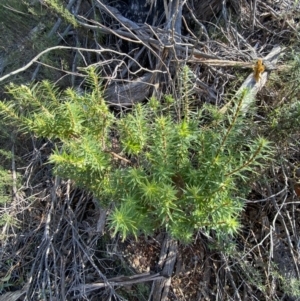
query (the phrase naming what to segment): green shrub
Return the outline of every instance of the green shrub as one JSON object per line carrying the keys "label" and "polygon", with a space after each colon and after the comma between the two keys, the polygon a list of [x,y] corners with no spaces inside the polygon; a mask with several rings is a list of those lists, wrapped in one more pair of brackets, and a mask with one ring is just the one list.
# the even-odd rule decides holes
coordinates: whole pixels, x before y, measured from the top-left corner
{"label": "green shrub", "polygon": [[[12,176],[10,171],[9,170],[5,170],[1,165],[0,168],[0,205],[2,205],[11,200],[11,194],[12,180]],[[0,225],[1,223],[1,216],[0,218]],[[1,154],[1,149],[0,152]]]}
{"label": "green shrub", "polygon": [[299,98],[300,88],[300,57],[297,52],[292,51],[291,53],[288,53],[288,58],[286,66],[279,74],[272,74],[269,89],[274,90],[274,94],[278,96],[273,100],[268,109],[268,133],[271,139],[285,143],[294,135],[298,135],[300,123],[300,102]]}
{"label": "green shrub", "polygon": [[234,107],[222,115],[215,106],[206,105],[200,110],[190,110],[187,97],[175,101],[169,96],[162,102],[152,98],[146,105],[136,104],[129,113],[121,113],[119,117],[113,114],[104,100],[96,70],[90,69],[89,74],[90,91],[80,95],[70,88],[61,93],[49,82],[45,81],[31,87],[10,85],[8,89],[14,101],[0,103],[0,111],[7,121],[20,125],[23,130],[34,132],[38,136],[56,140],[56,148],[50,158],[50,162],[54,164],[54,170],[60,176],[74,180],[77,185],[91,191],[101,204],[110,207],[109,224],[115,235],[119,231],[123,238],[131,234],[137,237],[141,233],[151,233],[157,229],[164,228],[176,239],[186,242],[190,241],[195,229],[214,230],[218,235],[235,234],[239,228],[239,215],[244,205],[240,199],[245,193],[246,180],[252,174],[270,157],[271,151],[269,143],[262,137],[253,138],[247,129],[241,109],[243,101],[247,95],[246,90],[234,102]]}
{"label": "green shrub", "polygon": [[[19,173],[15,169],[15,175],[12,171],[12,165],[19,161],[19,159],[14,153],[14,149],[12,152],[12,142],[13,130],[6,127],[1,119],[0,126],[0,146],[1,144],[0,153],[0,217],[0,227],[5,226],[2,230],[0,236],[2,240],[6,238],[6,231],[4,230],[6,226],[17,226],[18,223],[15,217],[14,212],[12,214],[11,204],[15,196],[14,195],[13,191],[19,187],[20,181],[20,177]],[[0,291],[1,289],[1,282],[0,284]]]}

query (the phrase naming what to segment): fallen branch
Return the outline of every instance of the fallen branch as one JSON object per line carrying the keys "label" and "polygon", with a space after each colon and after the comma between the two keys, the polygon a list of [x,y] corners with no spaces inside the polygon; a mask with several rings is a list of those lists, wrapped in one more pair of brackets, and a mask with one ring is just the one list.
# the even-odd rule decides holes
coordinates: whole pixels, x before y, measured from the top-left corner
{"label": "fallen branch", "polygon": [[177,256],[178,248],[177,241],[172,239],[167,234],[162,245],[159,261],[158,265],[163,268],[161,274],[165,276],[165,277],[154,282],[152,287],[153,297],[152,299],[162,301],[167,300],[168,293],[171,285],[171,276],[172,276]]}
{"label": "fallen branch", "polygon": [[104,281],[86,284],[71,288],[70,291],[81,291],[90,292],[101,288],[117,286],[126,286],[141,283],[152,281],[157,281],[165,278],[165,276],[162,276],[161,273],[152,274],[148,273],[141,273],[143,274],[139,274],[131,276],[120,276],[108,279],[104,283]]}
{"label": "fallen branch", "polygon": [[0,296],[0,301],[16,301],[25,294],[28,288],[28,284],[27,284],[20,290],[18,290],[13,292],[9,292],[4,294]]}
{"label": "fallen branch", "polygon": [[[247,78],[241,86],[236,93],[236,96],[241,95],[241,94],[246,88],[249,92],[242,105],[241,110],[245,115],[255,99],[255,97],[259,90],[266,84],[268,75],[270,69],[266,67],[266,71],[261,74],[261,78],[257,83],[255,80],[252,71]],[[264,58],[263,59],[264,62],[271,64],[271,66],[275,66],[277,62],[279,56],[283,49],[279,46],[275,47],[274,47],[272,51]],[[225,113],[232,103],[232,101],[230,101],[224,106],[220,109],[220,113]]]}

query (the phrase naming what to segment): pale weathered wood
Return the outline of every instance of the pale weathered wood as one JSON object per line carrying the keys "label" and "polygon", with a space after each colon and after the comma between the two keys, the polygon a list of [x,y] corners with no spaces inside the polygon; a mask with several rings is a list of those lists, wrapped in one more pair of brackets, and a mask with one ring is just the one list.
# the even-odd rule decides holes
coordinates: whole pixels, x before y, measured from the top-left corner
{"label": "pale weathered wood", "polygon": [[173,240],[167,233],[164,240],[162,246],[158,266],[162,269],[161,274],[164,278],[158,280],[153,283],[152,292],[153,292],[152,299],[154,301],[162,301],[166,300],[168,295],[169,289],[171,285],[171,278],[174,268],[177,256],[178,249],[178,245],[177,241]]}
{"label": "pale weathered wood", "polygon": [[[255,80],[253,76],[253,72],[252,71],[235,94],[238,97],[245,89],[249,90],[242,104],[241,111],[244,115],[245,114],[247,113],[250,107],[255,100],[255,97],[259,90],[266,84],[269,71],[268,72],[268,68],[267,67],[265,72],[261,74],[261,78],[257,83]],[[273,48],[273,49],[267,56],[263,58],[263,61],[267,63],[265,64],[270,64],[273,66],[275,66],[277,62],[279,56],[282,51],[282,49],[279,45]],[[231,101],[219,110],[221,113],[225,113],[232,103],[232,101]]]}
{"label": "pale weathered wood", "polygon": [[19,299],[19,298],[25,294],[28,288],[28,284],[27,284],[20,290],[18,290],[13,292],[9,292],[4,294],[0,296],[0,301],[15,301]]}
{"label": "pale weathered wood", "polygon": [[151,82],[151,78],[154,74],[148,73],[147,74],[131,82],[127,83],[122,83],[120,84],[114,83],[105,90],[104,96],[108,103],[124,105],[131,105],[142,101],[146,99],[149,95],[150,89],[152,85]]}
{"label": "pale weathered wood", "polygon": [[144,273],[131,276],[120,276],[108,279],[106,280],[108,281],[102,281],[80,285],[72,288],[71,291],[84,291],[85,293],[93,291],[101,288],[110,287],[127,286],[135,284],[148,282],[158,280],[164,279],[165,277],[161,275],[161,273],[152,274],[147,272],[148,273]]}

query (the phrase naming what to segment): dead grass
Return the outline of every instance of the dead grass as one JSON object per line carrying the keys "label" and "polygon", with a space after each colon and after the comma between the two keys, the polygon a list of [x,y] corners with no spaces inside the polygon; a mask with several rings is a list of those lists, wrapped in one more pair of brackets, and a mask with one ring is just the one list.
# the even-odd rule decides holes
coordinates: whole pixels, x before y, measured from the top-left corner
{"label": "dead grass", "polygon": [[[47,159],[53,148],[51,141],[37,141],[32,137],[18,137],[14,157],[9,157],[12,172],[22,173],[23,179],[12,196],[11,201],[1,206],[1,212],[12,218],[1,226],[0,261],[0,300],[93,300],[148,300],[153,293],[152,280],[146,277],[141,282],[129,281],[130,276],[143,273],[157,274],[161,272],[158,263],[163,240],[159,233],[152,237],[140,237],[138,241],[130,240],[123,243],[118,238],[112,238],[107,230],[100,227],[104,215],[98,201],[87,193],[78,189],[69,181],[54,176]],[[300,258],[299,252],[300,200],[295,192],[294,185],[298,180],[295,176],[295,171],[300,165],[299,127],[288,126],[281,136],[268,129],[270,112],[281,109],[283,103],[292,103],[299,96],[286,89],[289,75],[274,71],[275,79],[257,98],[261,108],[255,121],[263,134],[268,134],[276,146],[275,160],[260,178],[253,181],[244,212],[241,218],[242,227],[239,236],[218,244],[213,233],[197,233],[193,244],[186,246],[180,244],[167,300],[298,300],[300,296],[293,279],[299,280]],[[276,44],[297,46],[299,9],[294,1],[258,1],[255,9],[246,1],[229,1],[227,18],[216,0],[210,7],[205,1],[206,19],[202,18],[204,10],[194,10],[196,19],[207,29],[208,34],[219,40],[206,40],[203,35],[199,42],[207,52],[231,60],[239,60],[247,63],[267,53]],[[0,73],[6,73],[19,67],[41,50],[39,43],[44,36],[43,29],[37,38],[28,38],[34,29],[47,17],[46,31],[52,27],[55,19],[48,18],[46,7],[38,6],[41,14],[35,15],[36,9],[16,0],[10,1],[10,6],[16,8],[18,12],[3,7],[8,1],[0,0],[0,29],[2,37],[0,41],[0,58],[6,62]],[[193,98],[195,105],[213,101],[218,105],[224,104],[228,83],[236,79],[232,68],[210,66],[192,62],[191,69],[197,76]],[[116,67],[117,59],[130,65],[130,59],[112,52],[99,55],[84,54],[87,63],[114,61],[112,65],[103,65],[103,75],[109,77],[110,68]],[[90,36],[86,38],[83,30],[78,37],[75,33],[67,42],[75,38],[83,44],[96,47],[93,30],[89,31]],[[127,70],[119,69],[117,82],[129,78],[137,78],[134,64]],[[28,82],[36,67],[18,77],[9,79],[15,82]],[[66,56],[66,67],[72,70],[71,63],[79,64],[73,52]],[[89,4],[82,2],[79,12],[91,17]],[[103,42],[108,49],[118,38],[109,34]],[[10,150],[9,133],[1,142],[1,148],[7,145]],[[120,47],[128,50],[133,45],[124,40]],[[65,74],[60,64],[56,79]],[[168,82],[160,92],[165,92],[172,88]],[[58,66],[59,58],[58,54],[51,67]],[[157,60],[155,68],[161,67],[164,62]],[[145,56],[141,55],[140,63],[145,62]],[[38,73],[38,77],[44,77],[46,73]],[[158,76],[163,81],[168,77]],[[86,285],[99,284],[91,288]],[[237,23],[231,22],[231,15]],[[139,61],[139,57],[135,57],[134,62]],[[283,57],[280,62],[287,63]],[[52,56],[48,62],[53,62]]]}

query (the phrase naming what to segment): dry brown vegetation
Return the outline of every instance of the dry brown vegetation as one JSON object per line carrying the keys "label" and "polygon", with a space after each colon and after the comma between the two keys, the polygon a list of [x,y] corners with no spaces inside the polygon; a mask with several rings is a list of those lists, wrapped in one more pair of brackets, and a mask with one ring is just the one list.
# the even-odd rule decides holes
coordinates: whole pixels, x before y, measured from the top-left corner
{"label": "dry brown vegetation", "polygon": [[[57,82],[61,87],[74,86],[80,91],[86,87],[84,69],[91,65],[99,66],[107,100],[117,112],[121,108],[127,108],[152,96],[162,99],[166,93],[180,98],[178,70],[187,64],[191,71],[191,91],[189,95],[195,108],[209,102],[224,109],[229,97],[244,84],[256,95],[257,114],[252,122],[260,125],[254,129],[274,142],[276,153],[269,167],[251,183],[250,191],[241,220],[242,225],[240,233],[230,241],[217,242],[213,233],[205,233],[199,228],[191,245],[184,245],[172,240],[162,231],[151,237],[142,236],[136,241],[130,238],[123,243],[118,236],[113,238],[105,225],[106,210],[88,193],[75,187],[71,180],[55,177],[47,160],[54,146],[52,141],[37,139],[33,136],[17,134],[15,129],[1,122],[2,131],[0,155],[6,180],[0,187],[10,199],[1,200],[0,300],[224,300],[299,300],[300,296],[300,193],[298,189],[300,156],[299,115],[294,107],[299,98],[299,27],[300,9],[298,1],[287,0],[277,1],[247,0],[209,1],[162,1],[152,2],[146,7],[154,17],[147,24],[134,19],[123,2],[105,1],[59,1],[66,10],[55,9],[51,1],[10,2],[0,0],[1,10],[0,72],[1,97],[5,99],[4,85],[11,81],[25,84],[32,80],[38,81],[46,78]],[[265,59],[266,70],[258,84],[253,81],[252,67],[258,58]],[[274,58],[269,55],[279,49]],[[161,15],[154,16],[160,8]],[[77,26],[72,25],[74,16]]]}

